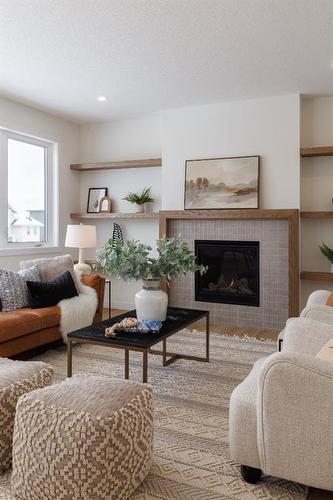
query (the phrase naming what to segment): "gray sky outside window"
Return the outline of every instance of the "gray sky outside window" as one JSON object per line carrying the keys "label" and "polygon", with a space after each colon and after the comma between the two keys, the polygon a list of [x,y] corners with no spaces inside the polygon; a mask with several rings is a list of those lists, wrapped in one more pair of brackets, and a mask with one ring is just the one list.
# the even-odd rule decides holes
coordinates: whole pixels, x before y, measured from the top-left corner
{"label": "gray sky outside window", "polygon": [[45,206],[45,177],[44,154],[44,148],[39,146],[34,145],[12,139],[8,139],[8,203],[15,209],[21,211],[40,210],[44,210]]}
{"label": "gray sky outside window", "polygon": [[45,148],[40,146],[9,138],[8,141],[8,243],[38,242],[45,241]]}

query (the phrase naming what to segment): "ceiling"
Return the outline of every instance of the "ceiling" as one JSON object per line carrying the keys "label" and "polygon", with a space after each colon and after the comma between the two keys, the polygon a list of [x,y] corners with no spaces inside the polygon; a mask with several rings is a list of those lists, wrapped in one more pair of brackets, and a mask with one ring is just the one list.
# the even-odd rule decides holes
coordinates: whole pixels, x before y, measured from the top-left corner
{"label": "ceiling", "polygon": [[[333,0],[0,0],[0,94],[80,122],[103,121],[157,112],[163,109],[256,97],[292,93],[333,95]],[[106,102],[97,102],[99,94],[108,97]]]}

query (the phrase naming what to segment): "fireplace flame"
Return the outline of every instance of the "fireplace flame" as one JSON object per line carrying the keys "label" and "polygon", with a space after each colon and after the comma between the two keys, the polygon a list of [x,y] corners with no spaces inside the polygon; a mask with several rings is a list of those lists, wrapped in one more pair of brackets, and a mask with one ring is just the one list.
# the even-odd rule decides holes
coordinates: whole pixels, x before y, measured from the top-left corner
{"label": "fireplace flame", "polygon": [[237,279],[233,278],[232,279],[229,285],[228,284],[229,288],[235,288],[237,284],[236,280]]}

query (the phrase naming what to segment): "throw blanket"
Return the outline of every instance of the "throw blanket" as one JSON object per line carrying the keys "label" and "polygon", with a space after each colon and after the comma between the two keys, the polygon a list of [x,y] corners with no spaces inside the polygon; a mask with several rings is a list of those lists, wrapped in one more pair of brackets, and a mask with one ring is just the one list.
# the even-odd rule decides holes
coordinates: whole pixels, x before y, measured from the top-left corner
{"label": "throw blanket", "polygon": [[98,305],[98,300],[96,291],[94,289],[83,284],[78,276],[77,282],[79,289],[79,295],[69,299],[65,299],[59,302],[58,305],[61,310],[60,331],[61,331],[64,342],[67,343],[67,337],[68,333],[92,324]]}

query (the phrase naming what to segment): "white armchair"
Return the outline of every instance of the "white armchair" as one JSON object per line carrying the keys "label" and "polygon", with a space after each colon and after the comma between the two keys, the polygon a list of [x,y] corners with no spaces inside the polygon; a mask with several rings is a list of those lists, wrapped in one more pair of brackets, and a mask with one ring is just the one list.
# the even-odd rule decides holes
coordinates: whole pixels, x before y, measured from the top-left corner
{"label": "white armchair", "polygon": [[276,353],[256,362],[250,374],[232,393],[230,404],[230,452],[233,459],[241,464],[241,474],[246,481],[254,483],[259,481],[262,473],[268,474],[322,489],[333,490],[333,363],[315,357],[323,345],[333,338],[333,307],[309,304],[299,318],[288,320],[285,330],[282,352]]}
{"label": "white armchair", "polygon": [[[306,307],[303,310],[300,315],[301,318],[305,318],[329,324],[333,325],[333,306],[327,306],[327,301],[330,296],[332,292],[325,290],[318,290],[312,293],[311,293],[307,301]],[[284,338],[285,328],[280,333],[278,337],[278,350],[281,351]],[[287,325],[294,319],[292,318],[287,321]]]}

